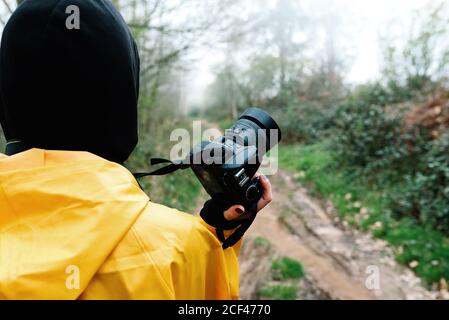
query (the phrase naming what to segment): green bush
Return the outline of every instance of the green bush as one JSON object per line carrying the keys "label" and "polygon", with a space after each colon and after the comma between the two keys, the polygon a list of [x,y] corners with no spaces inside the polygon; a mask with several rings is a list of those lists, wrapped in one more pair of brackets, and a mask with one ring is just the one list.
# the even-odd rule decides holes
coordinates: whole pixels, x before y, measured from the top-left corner
{"label": "green bush", "polygon": [[269,285],[262,288],[258,291],[258,294],[259,298],[263,299],[288,300],[295,300],[297,296],[297,288],[296,286],[288,285]]}
{"label": "green bush", "polygon": [[383,168],[387,165],[392,165],[395,161],[403,156],[403,153],[400,136],[400,120],[396,117],[390,116],[386,114],[385,107],[379,105],[367,104],[362,101],[351,101],[341,106],[337,112],[335,122],[337,130],[336,138],[338,145],[337,152],[345,165],[363,167],[367,169]]}
{"label": "green bush", "polygon": [[422,156],[417,165],[417,174],[405,176],[405,181],[391,197],[391,206],[395,214],[401,217],[407,217],[412,216],[424,225],[427,225],[435,229],[449,234],[449,131],[431,144],[431,147],[427,153]]}
{"label": "green bush", "polygon": [[383,173],[388,175],[379,177],[387,181],[408,174],[414,174],[416,170],[417,159],[428,151],[431,138],[428,132],[422,128],[416,128],[408,131],[404,131],[404,115],[407,110],[398,103],[411,98],[399,93],[392,89],[390,84],[386,87],[376,83],[359,87],[345,102],[338,107],[333,117],[334,135],[336,143],[336,150],[343,165],[347,166],[351,169],[363,169],[363,174],[374,174]]}
{"label": "green bush", "polygon": [[279,276],[279,280],[292,279],[299,279],[304,277],[304,271],[302,266],[299,262],[288,257],[283,257],[272,262],[272,270]]}
{"label": "green bush", "polygon": [[394,183],[408,175],[415,175],[419,168],[420,159],[428,152],[432,145],[428,131],[420,127],[409,131],[404,131],[402,117],[399,111],[393,115],[380,105],[368,105],[362,102],[349,102],[341,107],[337,112],[335,122],[337,131],[335,135],[336,145],[336,153],[342,166],[348,167],[349,171],[358,170],[358,175],[368,175],[379,184]]}
{"label": "green bush", "polygon": [[449,132],[441,136],[437,141],[433,141],[427,129],[417,127],[405,131],[403,123],[403,113],[396,107],[386,107],[387,103],[396,102],[400,99],[378,85],[363,87],[358,91],[345,103],[339,107],[335,115],[335,151],[340,167],[351,173],[352,177],[363,177],[372,187],[389,191],[387,195],[388,207],[397,218],[413,218],[423,225],[449,234]]}
{"label": "green bush", "polygon": [[256,237],[253,241],[254,246],[256,247],[271,248],[271,244],[270,240],[262,237]]}
{"label": "green bush", "polygon": [[316,141],[320,138],[325,135],[332,125],[333,109],[327,108],[316,102],[305,101],[301,102],[296,101],[291,103],[287,106],[285,108],[273,110],[272,114],[275,119],[281,124],[284,142],[300,142],[311,143]]}

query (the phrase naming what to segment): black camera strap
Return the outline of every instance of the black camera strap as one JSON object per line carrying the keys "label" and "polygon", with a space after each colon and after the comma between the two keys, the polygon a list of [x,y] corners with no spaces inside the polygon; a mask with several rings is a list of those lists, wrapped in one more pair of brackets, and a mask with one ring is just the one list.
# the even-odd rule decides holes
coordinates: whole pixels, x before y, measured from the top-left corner
{"label": "black camera strap", "polygon": [[178,170],[183,170],[189,168],[190,168],[190,164],[186,164],[181,162],[174,162],[167,159],[159,158],[153,158],[149,161],[151,161],[151,165],[155,165],[165,163],[170,163],[166,166],[158,169],[151,172],[135,173],[133,173],[134,177],[137,179],[147,176],[157,176],[166,175],[174,172]]}

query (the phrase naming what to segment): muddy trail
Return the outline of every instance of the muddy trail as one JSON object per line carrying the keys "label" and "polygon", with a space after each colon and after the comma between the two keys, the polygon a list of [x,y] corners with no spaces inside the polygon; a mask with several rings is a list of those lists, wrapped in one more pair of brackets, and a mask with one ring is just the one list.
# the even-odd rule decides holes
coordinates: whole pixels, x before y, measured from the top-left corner
{"label": "muddy trail", "polygon": [[[310,195],[307,189],[297,183],[291,174],[281,170],[277,175],[271,178],[274,191],[274,202],[260,214],[248,232],[240,257],[241,273],[241,299],[256,299],[258,289],[269,281],[270,268],[273,257],[287,256],[301,262],[305,270],[306,277],[299,282],[298,299],[432,299],[441,298],[441,293],[428,291],[420,285],[420,281],[411,270],[396,263],[391,250],[384,241],[373,239],[370,235],[348,227],[346,223],[339,220],[332,205],[323,203]],[[271,246],[267,248],[253,245],[256,237],[262,237],[271,241]],[[372,276],[376,271],[379,276],[374,281]]]}

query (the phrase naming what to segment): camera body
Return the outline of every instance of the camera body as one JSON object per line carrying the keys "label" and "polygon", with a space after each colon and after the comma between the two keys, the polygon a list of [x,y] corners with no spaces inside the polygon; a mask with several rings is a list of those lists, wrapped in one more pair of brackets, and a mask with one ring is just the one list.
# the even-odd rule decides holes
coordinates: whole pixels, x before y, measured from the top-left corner
{"label": "camera body", "polygon": [[244,206],[247,211],[254,206],[262,196],[263,190],[258,177],[254,177],[262,162],[264,154],[280,141],[281,135],[279,127],[269,114],[259,108],[250,108],[245,111],[231,128],[226,130],[224,135],[211,142],[203,141],[194,148],[191,153],[191,168],[209,195],[213,198],[217,198],[230,205],[239,204]]}

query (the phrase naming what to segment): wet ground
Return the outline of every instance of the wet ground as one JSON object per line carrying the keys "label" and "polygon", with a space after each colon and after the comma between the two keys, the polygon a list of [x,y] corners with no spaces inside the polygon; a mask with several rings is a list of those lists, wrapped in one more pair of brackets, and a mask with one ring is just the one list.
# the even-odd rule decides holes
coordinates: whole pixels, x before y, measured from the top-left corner
{"label": "wet ground", "polygon": [[[369,234],[351,228],[338,219],[331,204],[327,204],[311,196],[308,190],[295,181],[293,175],[281,170],[277,175],[271,178],[275,199],[271,205],[262,211],[247,234],[247,239],[240,256],[241,274],[241,299],[256,298],[256,291],[265,282],[270,271],[271,259],[275,256],[288,256],[301,262],[306,272],[306,277],[300,283],[299,299],[435,299],[447,297],[447,292],[431,292],[425,289],[411,270],[397,263],[394,259],[392,251],[385,241],[372,238]],[[262,237],[272,242],[269,252],[251,245],[252,239]]]}

